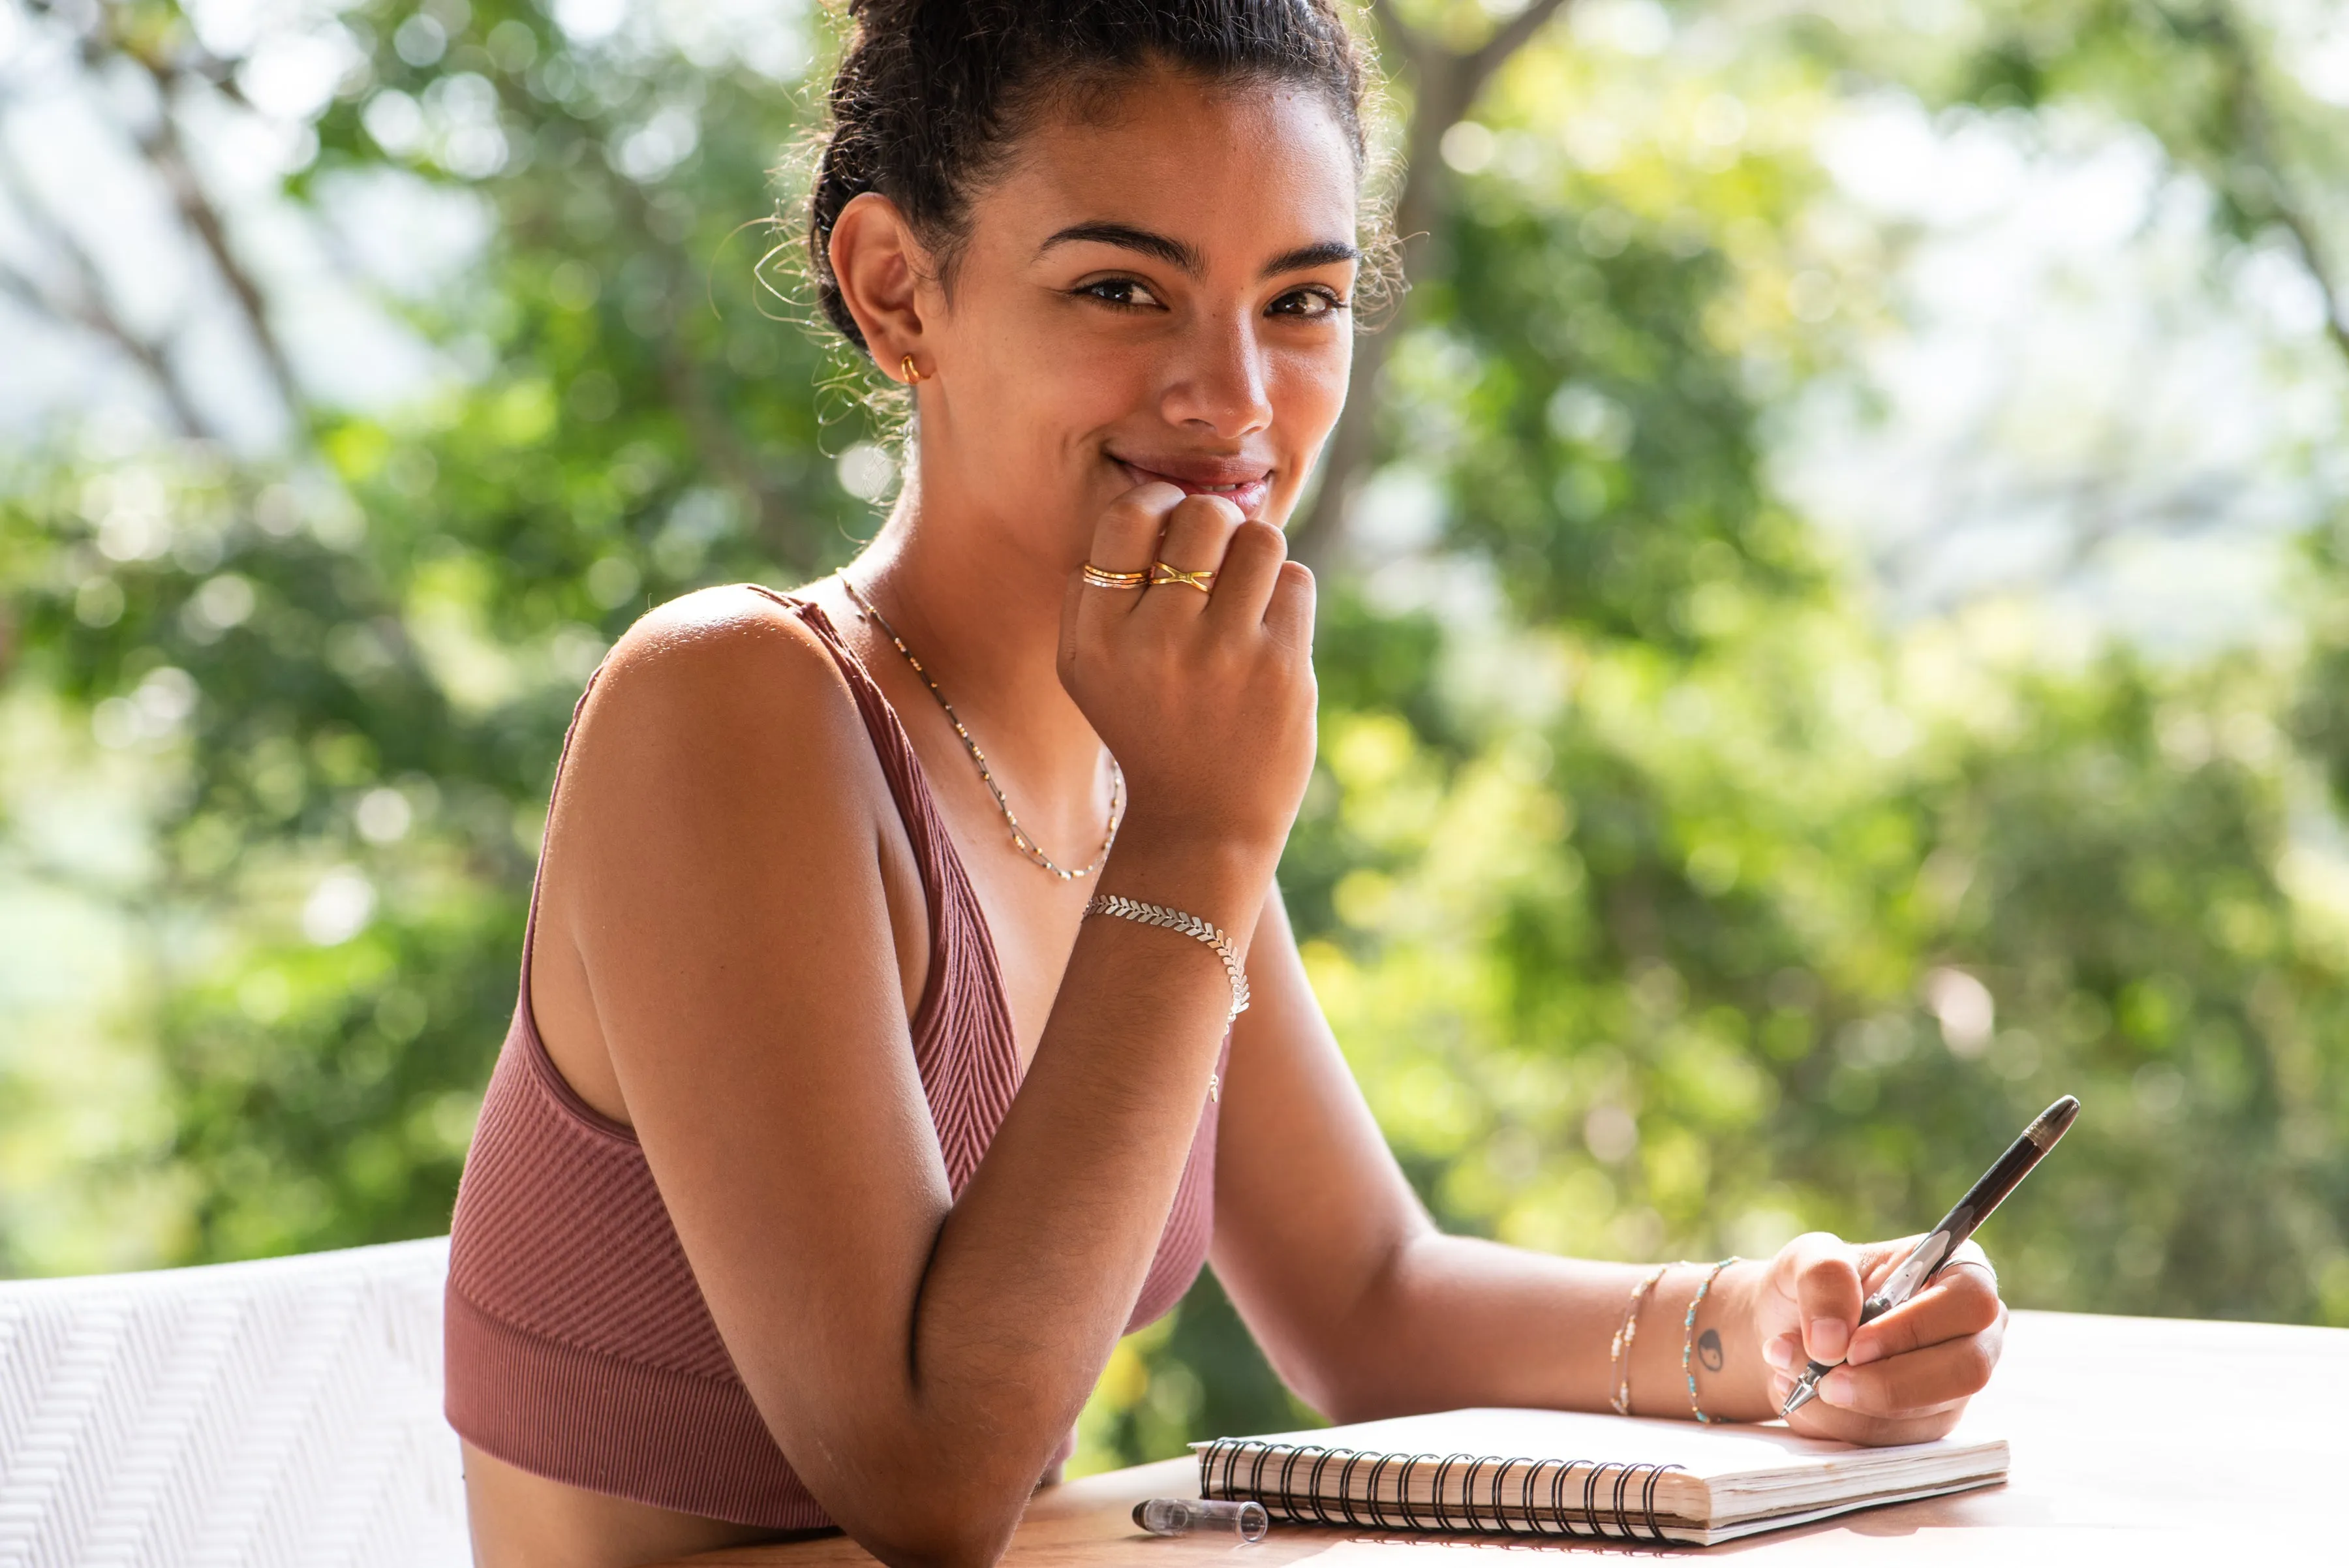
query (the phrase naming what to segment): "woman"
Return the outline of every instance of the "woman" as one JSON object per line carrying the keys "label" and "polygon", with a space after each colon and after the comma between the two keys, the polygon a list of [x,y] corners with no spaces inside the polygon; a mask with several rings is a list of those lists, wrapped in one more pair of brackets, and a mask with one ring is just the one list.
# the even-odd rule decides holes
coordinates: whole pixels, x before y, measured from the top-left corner
{"label": "woman", "polygon": [[[1279,532],[1339,412],[1350,366],[1363,74],[1331,0],[863,0],[813,195],[811,249],[829,319],[912,392],[917,438],[894,515],[853,567],[792,597],[711,589],[656,610],[626,636],[583,701],[553,806],[519,1005],[458,1200],[449,1303],[449,1409],[466,1446],[476,1549],[484,1564],[625,1564],[833,1523],[892,1563],[986,1563],[999,1555],[1117,1340],[1175,1301],[1206,1258],[1288,1384],[1335,1419],[1474,1404],[1605,1408],[1622,1375],[1640,1413],[1690,1414],[1671,1328],[1639,1335],[1619,1374],[1609,1345],[1646,1270],[1567,1261],[1436,1233],[1390,1157],[1309,990],[1272,877],[1313,758],[1312,583]],[[1711,1417],[1767,1418],[1804,1355],[1846,1362],[1795,1427],[1869,1443],[1941,1433],[1995,1363],[2004,1315],[1986,1270],[1958,1267],[1908,1307],[1854,1334],[1863,1281],[1893,1250],[1807,1236],[1766,1262],[1668,1269],[1638,1312],[1673,1328],[1704,1285],[1695,1398]]]}

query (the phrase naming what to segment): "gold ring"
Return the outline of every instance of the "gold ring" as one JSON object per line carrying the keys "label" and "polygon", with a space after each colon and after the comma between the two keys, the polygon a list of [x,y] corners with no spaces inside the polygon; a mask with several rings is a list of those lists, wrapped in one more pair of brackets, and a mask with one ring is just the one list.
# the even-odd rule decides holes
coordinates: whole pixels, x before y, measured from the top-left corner
{"label": "gold ring", "polygon": [[1143,588],[1150,578],[1147,571],[1114,572],[1102,568],[1088,561],[1081,569],[1084,583],[1098,587],[1120,590],[1132,590]]}
{"label": "gold ring", "polygon": [[1158,560],[1150,567],[1149,581],[1152,586],[1180,584],[1196,588],[1204,594],[1211,593],[1214,580],[1217,574],[1213,570],[1187,572]]}

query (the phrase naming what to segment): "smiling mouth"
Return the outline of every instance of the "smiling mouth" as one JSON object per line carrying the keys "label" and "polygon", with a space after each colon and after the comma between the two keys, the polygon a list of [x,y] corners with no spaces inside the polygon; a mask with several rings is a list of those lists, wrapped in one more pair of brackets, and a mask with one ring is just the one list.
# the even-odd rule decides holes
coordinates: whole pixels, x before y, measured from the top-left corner
{"label": "smiling mouth", "polygon": [[1232,503],[1248,518],[1259,517],[1269,497],[1272,471],[1262,468],[1233,476],[1234,463],[1217,463],[1212,468],[1185,466],[1188,472],[1169,472],[1113,456],[1112,460],[1135,485],[1152,483],[1170,483],[1189,495],[1217,495]]}

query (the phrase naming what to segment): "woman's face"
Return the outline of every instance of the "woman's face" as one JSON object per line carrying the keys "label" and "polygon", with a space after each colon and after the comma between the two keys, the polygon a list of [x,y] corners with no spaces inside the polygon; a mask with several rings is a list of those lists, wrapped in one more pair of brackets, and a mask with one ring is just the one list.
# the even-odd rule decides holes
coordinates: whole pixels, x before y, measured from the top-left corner
{"label": "woman's face", "polygon": [[1022,137],[1008,170],[973,199],[968,243],[947,287],[917,286],[921,413],[920,462],[926,507],[979,508],[1066,565],[1081,559],[1101,510],[1123,492],[1154,479],[1226,495],[1248,515],[1283,525],[1344,400],[1351,354],[1357,174],[1345,132],[1326,100],[1309,88],[1261,82],[1216,88],[1169,71],[1145,76],[1092,116],[1051,118]]}

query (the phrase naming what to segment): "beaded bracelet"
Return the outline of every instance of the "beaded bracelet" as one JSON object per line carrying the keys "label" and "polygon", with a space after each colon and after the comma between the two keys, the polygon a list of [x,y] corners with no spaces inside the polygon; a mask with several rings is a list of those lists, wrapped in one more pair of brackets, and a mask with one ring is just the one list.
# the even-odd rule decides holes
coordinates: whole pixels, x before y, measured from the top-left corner
{"label": "beaded bracelet", "polygon": [[1721,1272],[1730,1265],[1744,1261],[1733,1255],[1714,1264],[1698,1289],[1684,1315],[1684,1337],[1681,1361],[1686,1382],[1691,1411],[1699,1423],[1711,1424],[1723,1418],[1708,1416],[1702,1408],[1698,1399],[1696,1382],[1692,1358],[1695,1337],[1694,1326],[1698,1311]]}
{"label": "beaded bracelet", "polygon": [[1619,1417],[1630,1415],[1630,1375],[1629,1356],[1636,1341],[1638,1316],[1645,1299],[1651,1293],[1671,1265],[1659,1265],[1632,1289],[1623,1321],[1613,1337],[1610,1351],[1610,1404]]}

